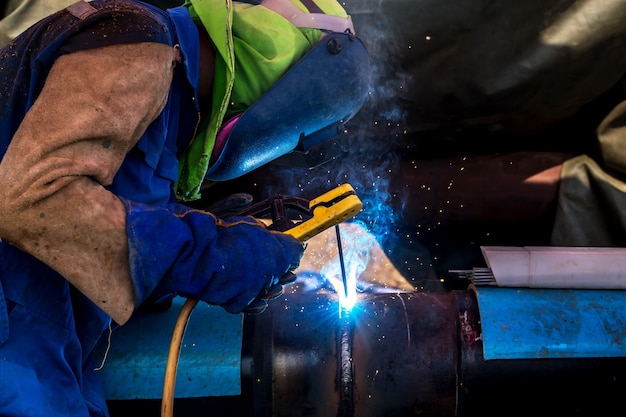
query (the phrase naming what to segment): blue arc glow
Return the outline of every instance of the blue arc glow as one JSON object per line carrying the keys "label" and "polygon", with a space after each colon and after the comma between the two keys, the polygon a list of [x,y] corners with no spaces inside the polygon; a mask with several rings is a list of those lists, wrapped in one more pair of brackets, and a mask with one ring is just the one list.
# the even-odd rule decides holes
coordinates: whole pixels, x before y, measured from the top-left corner
{"label": "blue arc glow", "polygon": [[370,259],[370,251],[376,240],[371,235],[359,233],[350,233],[350,228],[343,228],[341,234],[343,258],[347,284],[347,288],[344,288],[342,276],[341,262],[338,254],[325,265],[320,272],[333,286],[339,297],[340,311],[351,311],[357,302],[357,283],[358,279],[365,269]]}
{"label": "blue arc glow", "polygon": [[350,311],[355,305],[357,301],[357,275],[350,270],[346,271],[347,277],[347,289],[341,288],[339,292],[339,299],[340,309],[344,311]]}

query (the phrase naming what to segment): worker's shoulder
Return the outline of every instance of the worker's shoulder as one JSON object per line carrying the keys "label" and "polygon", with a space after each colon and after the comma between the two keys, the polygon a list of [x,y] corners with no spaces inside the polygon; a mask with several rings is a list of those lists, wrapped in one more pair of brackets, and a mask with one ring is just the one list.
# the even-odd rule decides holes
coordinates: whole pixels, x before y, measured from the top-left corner
{"label": "worker's shoulder", "polygon": [[121,44],[152,42],[174,45],[176,38],[176,32],[173,20],[166,11],[153,5],[133,0],[94,0],[88,2],[81,0],[57,11],[35,22],[12,39],[7,44],[1,51],[0,56],[6,68],[11,66],[7,60],[13,60],[16,70],[21,64],[21,57],[27,54],[42,62],[52,62],[58,56],[83,50]]}
{"label": "worker's shoulder", "polygon": [[[130,0],[93,0],[89,2],[83,1],[79,1],[63,9],[81,20],[100,22],[104,21],[109,27],[113,24],[119,24],[121,30],[123,25],[138,25],[145,24],[164,30],[171,24],[171,19],[165,10],[145,2]],[[130,28],[123,28],[127,30]]]}
{"label": "worker's shoulder", "polygon": [[155,42],[173,45],[175,33],[173,22],[168,14],[164,10],[146,3],[130,0],[94,0],[90,2],[81,1],[69,6],[59,13],[56,22],[56,26],[61,25],[66,29],[68,24],[72,27],[69,31],[67,40],[63,47],[64,53],[69,53],[81,50],[110,45],[146,42]]}

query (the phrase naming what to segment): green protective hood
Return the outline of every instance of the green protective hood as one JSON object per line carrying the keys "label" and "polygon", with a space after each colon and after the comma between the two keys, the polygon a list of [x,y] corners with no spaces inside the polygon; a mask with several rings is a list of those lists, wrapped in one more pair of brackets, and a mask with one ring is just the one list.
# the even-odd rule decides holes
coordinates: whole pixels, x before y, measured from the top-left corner
{"label": "green protective hood", "polygon": [[[178,200],[191,201],[200,198],[200,190],[209,164],[217,133],[225,118],[232,114],[241,113],[253,103],[266,91],[291,67],[319,41],[322,32],[318,29],[297,28],[280,15],[259,4],[252,4],[222,0],[187,0],[185,4],[194,20],[205,28],[213,43],[216,53],[214,82],[211,115],[204,115],[195,138],[182,157],[179,166],[179,178],[176,188]],[[334,0],[318,0],[318,6],[323,12],[343,17],[347,16],[345,10]],[[303,11],[308,10],[297,0],[289,0]]]}

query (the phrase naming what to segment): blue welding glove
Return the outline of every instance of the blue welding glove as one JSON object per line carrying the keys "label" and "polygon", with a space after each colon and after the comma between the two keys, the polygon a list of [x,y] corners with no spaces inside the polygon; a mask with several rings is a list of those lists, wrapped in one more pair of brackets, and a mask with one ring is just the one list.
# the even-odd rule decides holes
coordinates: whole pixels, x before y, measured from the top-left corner
{"label": "blue welding glove", "polygon": [[274,299],[283,294],[283,286],[294,282],[298,276],[291,270],[289,270],[278,279],[274,279],[271,284],[264,289],[243,311],[245,314],[259,314],[265,311],[268,306],[268,300]]}
{"label": "blue welding glove", "polygon": [[254,306],[280,294],[277,288],[293,278],[292,271],[298,266],[304,250],[302,243],[287,234],[268,230],[264,224],[251,217],[234,217],[227,220],[219,219],[210,213],[177,204],[155,207],[123,200],[127,208],[127,227],[129,238],[131,274],[135,292],[135,305],[139,305],[149,297],[153,300],[164,299],[174,294],[204,301],[210,304],[219,305],[231,313],[240,313],[250,306],[252,313],[259,310]]}

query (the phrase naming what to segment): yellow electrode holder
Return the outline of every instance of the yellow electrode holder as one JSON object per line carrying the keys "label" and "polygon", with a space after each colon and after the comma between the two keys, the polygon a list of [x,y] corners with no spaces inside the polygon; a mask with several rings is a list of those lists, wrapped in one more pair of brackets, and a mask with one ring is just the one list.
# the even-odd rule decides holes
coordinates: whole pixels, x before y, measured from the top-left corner
{"label": "yellow electrode holder", "polygon": [[327,229],[340,223],[354,216],[360,212],[362,208],[362,203],[356,194],[353,188],[350,184],[343,184],[310,201],[309,205],[309,209],[313,217],[300,223],[292,228],[284,232],[303,242]]}

